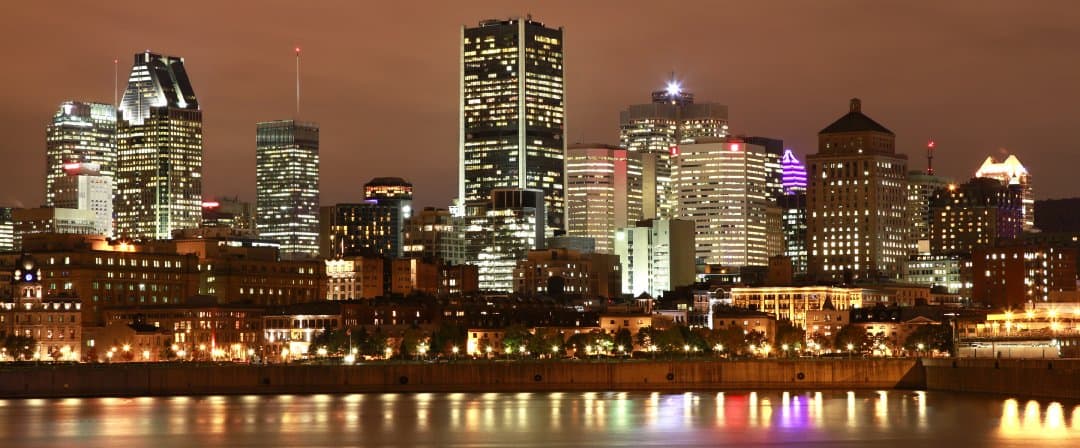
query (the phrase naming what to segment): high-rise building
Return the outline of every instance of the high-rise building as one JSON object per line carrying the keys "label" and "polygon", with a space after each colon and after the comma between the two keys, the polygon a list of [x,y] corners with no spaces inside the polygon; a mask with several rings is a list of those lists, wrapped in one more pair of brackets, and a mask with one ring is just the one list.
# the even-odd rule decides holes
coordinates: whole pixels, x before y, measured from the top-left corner
{"label": "high-rise building", "polygon": [[991,156],[987,158],[976,172],[975,177],[984,178],[992,178],[1009,185],[1016,184],[1020,186],[1022,191],[1022,201],[1023,231],[1034,229],[1034,198],[1030,172],[1023,166],[1015,155],[1010,155],[1005,160],[1000,162]]}
{"label": "high-rise building", "polygon": [[927,254],[931,252],[930,248],[931,206],[932,198],[941,190],[946,189],[951,182],[943,177],[921,171],[909,171],[907,178],[908,182],[908,211],[911,222],[910,227],[911,232],[909,254]]}
{"label": "high-rise building", "polygon": [[973,283],[972,292],[972,301],[996,308],[1018,309],[1032,303],[1048,302],[1051,292],[1062,291],[1075,291],[1077,287],[1077,248],[1035,244],[1018,244],[1001,247],[986,247],[975,249],[972,258]]}
{"label": "high-rise building", "polygon": [[317,256],[319,249],[319,128],[317,124],[297,122],[291,119],[258,123],[256,130],[256,226],[260,237],[276,241],[280,244],[280,254],[283,259],[297,259]]}
{"label": "high-rise building", "polygon": [[362,255],[395,258],[403,256],[405,246],[403,236],[406,225],[412,214],[412,184],[402,178],[392,177],[374,178],[364,186],[365,200],[361,203],[336,205],[322,208],[327,211],[322,213],[324,221],[321,225],[322,238],[326,239],[324,256],[333,257]]}
{"label": "high-rise building", "polygon": [[414,212],[406,222],[403,234],[403,256],[409,258],[438,259],[448,264],[453,265],[464,263],[465,254],[463,235],[464,229],[463,218],[453,216],[448,210],[427,207],[422,210]]}
{"label": "high-rise building", "polygon": [[15,250],[14,223],[12,215],[13,208],[9,207],[0,207],[0,252]]}
{"label": "high-rise building", "polygon": [[765,150],[766,186],[766,191],[769,196],[775,200],[784,194],[784,169],[782,160],[785,151],[784,147],[783,140],[765,137],[755,136],[749,137],[740,137],[742,141],[748,144],[761,146]]}
{"label": "high-rise building", "polygon": [[118,110],[116,174],[114,208],[116,215],[116,232],[120,237],[135,239],[169,239],[173,230],[198,227],[201,216],[202,188],[202,115],[182,58],[147,52],[135,54],[129,81]]}
{"label": "high-rise building", "polygon": [[676,219],[651,219],[638,222],[635,226],[620,229],[616,236],[615,251],[620,258],[622,270],[622,292],[638,296],[644,293],[656,298],[678,287],[694,284],[695,273],[694,222]]}
{"label": "high-rise building", "polygon": [[513,290],[513,271],[519,260],[525,259],[529,251],[544,248],[547,234],[544,196],[542,190],[493,189],[489,205],[471,207],[467,213],[465,234],[466,248],[466,263],[478,266],[480,290],[509,292]]}
{"label": "high-rise building", "polygon": [[632,225],[642,218],[641,202],[642,198],[642,170],[641,159],[644,154],[613,146],[592,144],[594,145],[570,145],[566,155],[567,235],[588,237],[595,240],[595,252],[610,254],[614,251],[613,241],[616,230]]}
{"label": "high-rise building", "polygon": [[693,94],[682,90],[681,85],[673,79],[664,90],[652,92],[652,103],[632,105],[620,113],[620,145],[634,152],[652,154],[653,158],[644,158],[643,213],[645,218],[673,216],[677,201],[674,195],[673,174],[674,157],[678,154],[678,145],[700,137],[723,137],[727,135],[727,107],[721,104],[709,103],[695,103]]}
{"label": "high-rise building", "polygon": [[28,209],[12,209],[13,235],[13,242],[14,250],[23,250],[23,239],[28,235],[46,233],[86,235],[98,235],[98,216],[91,209],[77,209],[46,207]]}
{"label": "high-rise building", "polygon": [[951,185],[935,193],[930,202],[930,252],[935,255],[970,255],[976,248],[996,245],[1000,239],[1016,239],[1021,235],[1022,221],[1022,191],[1019,184],[1003,184],[994,179],[976,178],[962,185]]}
{"label": "high-rise building", "polygon": [[775,210],[775,220],[769,220],[769,207],[777,207],[773,193],[780,193],[779,183],[775,191],[770,191],[768,181],[769,175],[767,150],[762,146],[748,143],[738,138],[699,138],[681,145],[676,162],[675,192],[677,199],[677,218],[695,222],[696,260],[698,264],[735,267],[748,266],[767,266],[769,255],[769,235],[777,242],[775,250],[780,250],[781,226],[779,209]]}
{"label": "high-rise building", "polygon": [[549,229],[564,229],[564,170],[565,132],[562,28],[549,28],[528,17],[503,20],[485,20],[475,27],[463,27],[461,38],[460,101],[460,150],[459,197],[467,204],[486,204],[490,199],[492,190],[510,188],[543,190],[545,198]]}
{"label": "high-rise building", "polygon": [[107,178],[110,185],[114,183],[116,156],[116,144],[117,116],[115,108],[111,105],[89,102],[67,101],[62,103],[46,130],[46,206],[58,206],[54,201],[55,197],[64,193],[63,187],[56,185],[58,181],[67,177],[68,168],[78,164],[96,164],[101,176]]}
{"label": "high-rise building", "polygon": [[96,217],[95,234],[103,235],[111,238],[113,234],[113,192],[112,177],[102,175],[96,163],[75,163],[66,164],[64,169],[65,177],[56,179],[53,185],[55,189],[55,194],[52,199],[55,207],[59,208],[88,210],[93,212]]}
{"label": "high-rise building", "polygon": [[819,132],[818,152],[807,157],[809,183],[807,194],[808,273],[819,280],[843,281],[860,279],[901,278],[907,257],[910,220],[907,213],[907,156],[895,152],[895,134],[861,112],[861,100],[851,99],[849,112]]}
{"label": "high-rise building", "polygon": [[223,196],[202,202],[202,228],[231,228],[241,234],[256,235],[255,212],[253,205],[249,202],[241,201],[238,196]]}
{"label": "high-rise building", "polygon": [[791,260],[793,270],[795,275],[805,275],[807,271],[807,206],[806,199],[807,175],[805,167],[791,149],[785,149],[781,160],[782,170],[782,186],[784,194],[777,200],[782,214],[782,228],[784,243],[783,254]]}
{"label": "high-rise building", "polygon": [[805,192],[807,185],[807,175],[805,166],[792,151],[791,149],[785,149],[781,159],[782,171],[782,186],[785,194],[793,194],[799,192]]}

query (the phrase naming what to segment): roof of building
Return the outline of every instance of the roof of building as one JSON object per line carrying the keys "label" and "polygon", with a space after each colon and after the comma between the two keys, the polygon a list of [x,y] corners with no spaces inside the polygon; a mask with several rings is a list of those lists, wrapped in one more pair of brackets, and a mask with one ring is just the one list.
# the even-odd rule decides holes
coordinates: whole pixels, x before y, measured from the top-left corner
{"label": "roof of building", "polygon": [[819,134],[823,134],[872,131],[895,135],[894,133],[861,112],[861,101],[857,98],[852,98],[850,106],[850,111],[819,132]]}

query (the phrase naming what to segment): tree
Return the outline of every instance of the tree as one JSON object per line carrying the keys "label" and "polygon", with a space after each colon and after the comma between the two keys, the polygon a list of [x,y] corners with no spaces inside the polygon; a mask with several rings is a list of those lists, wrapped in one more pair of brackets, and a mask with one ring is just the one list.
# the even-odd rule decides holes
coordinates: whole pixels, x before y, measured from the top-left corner
{"label": "tree", "polygon": [[462,351],[467,343],[467,329],[459,324],[444,320],[431,336],[431,348],[433,352],[438,352],[446,354],[452,353],[454,347],[458,347]]}
{"label": "tree", "polygon": [[640,328],[635,336],[635,342],[637,346],[642,347],[648,347],[654,345],[654,330],[652,326],[648,327],[644,327]]}
{"label": "tree", "polygon": [[3,341],[3,346],[8,356],[16,360],[28,360],[32,359],[37,345],[35,339],[29,336],[9,335]]}
{"label": "tree", "polygon": [[788,345],[792,350],[797,351],[804,345],[806,334],[805,330],[796,326],[789,320],[785,319],[777,320],[775,342],[777,346]]}
{"label": "tree", "polygon": [[402,336],[399,348],[400,356],[404,358],[413,355],[420,355],[419,350],[421,345],[427,345],[428,339],[421,329],[415,326],[406,330]]}
{"label": "tree", "polygon": [[682,332],[679,327],[672,327],[667,329],[654,333],[653,338],[653,343],[657,346],[659,350],[666,352],[681,352],[686,342]]}
{"label": "tree", "polygon": [[817,332],[810,336],[810,342],[816,344],[818,347],[823,348],[833,347],[834,343],[833,337],[827,336],[821,332]]}
{"label": "tree", "polygon": [[912,351],[919,350],[918,345],[923,343],[923,350],[930,350],[951,353],[953,352],[953,343],[951,327],[947,324],[933,324],[919,325],[905,340],[903,346],[905,350]]}
{"label": "tree", "polygon": [[749,346],[760,348],[767,342],[767,337],[763,332],[756,330],[752,330],[745,333],[744,339],[745,343]]}
{"label": "tree", "polygon": [[614,339],[614,343],[616,347],[623,347],[627,351],[632,351],[634,346],[634,341],[628,328],[621,328],[615,335]]}
{"label": "tree", "polygon": [[848,345],[852,345],[852,350],[861,353],[870,342],[870,338],[864,327],[848,324],[839,329],[834,339],[834,346],[837,350],[844,351],[848,350]]}
{"label": "tree", "polygon": [[507,354],[518,353],[522,346],[527,346],[533,335],[530,333],[529,329],[519,324],[507,326],[504,330],[504,335],[502,340],[503,352]]}

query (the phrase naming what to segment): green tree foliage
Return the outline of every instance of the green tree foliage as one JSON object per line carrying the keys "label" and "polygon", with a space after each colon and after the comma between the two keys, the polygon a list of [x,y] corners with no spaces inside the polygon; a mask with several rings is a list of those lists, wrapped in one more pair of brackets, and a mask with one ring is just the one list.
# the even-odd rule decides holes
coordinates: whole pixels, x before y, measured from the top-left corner
{"label": "green tree foliage", "polygon": [[872,341],[864,327],[849,324],[842,327],[836,334],[834,340],[834,348],[842,351],[846,351],[849,344],[853,345],[853,350],[857,352],[863,352]]}
{"label": "green tree foliage", "polygon": [[797,351],[803,347],[806,334],[805,330],[796,326],[789,320],[785,319],[777,321],[775,344],[779,347],[786,344],[793,350]]}
{"label": "green tree foliage", "polygon": [[634,346],[634,340],[629,329],[625,328],[621,328],[614,336],[614,344],[616,348],[620,346],[624,348],[628,352],[632,351]]}
{"label": "green tree foliage", "polygon": [[26,336],[12,335],[8,335],[3,341],[3,347],[9,357],[18,360],[28,360],[32,359],[36,346],[36,342],[34,338]]}
{"label": "green tree foliage", "polygon": [[456,323],[444,321],[440,325],[434,332],[431,337],[431,351],[446,354],[452,353],[453,347],[458,347],[460,351],[464,351],[467,343],[467,328]]}
{"label": "green tree foliage", "polygon": [[951,327],[947,324],[929,324],[918,326],[906,339],[903,345],[904,349],[911,351],[916,351],[920,343],[924,345],[924,349],[942,352],[952,353],[954,348]]}
{"label": "green tree foliage", "polygon": [[810,341],[818,345],[822,348],[830,348],[834,346],[834,336],[827,336],[821,332],[817,332],[810,336]]}
{"label": "green tree foliage", "polygon": [[722,345],[724,353],[738,355],[743,353],[747,350],[746,334],[743,328],[737,325],[733,325],[720,329],[712,330],[714,331],[717,342]]}

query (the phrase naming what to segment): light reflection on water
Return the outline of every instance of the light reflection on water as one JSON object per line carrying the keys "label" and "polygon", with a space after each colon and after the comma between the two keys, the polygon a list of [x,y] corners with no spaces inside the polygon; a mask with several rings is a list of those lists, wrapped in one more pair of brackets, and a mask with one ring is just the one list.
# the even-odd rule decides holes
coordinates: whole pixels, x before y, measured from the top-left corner
{"label": "light reflection on water", "polygon": [[885,446],[904,446],[933,440],[952,441],[963,446],[981,443],[1004,445],[1075,446],[1080,440],[1080,405],[1048,400],[1023,400],[920,391],[731,391],[671,393],[602,392],[443,394],[379,394],[56,399],[0,400],[0,439],[8,446],[190,446],[271,446],[382,445],[407,446],[617,446],[738,445],[773,443],[835,444],[861,442]]}

